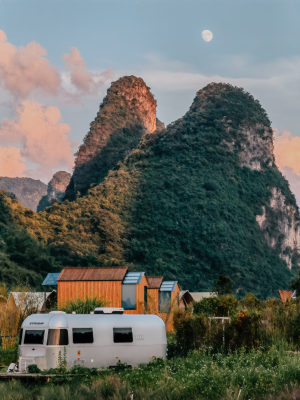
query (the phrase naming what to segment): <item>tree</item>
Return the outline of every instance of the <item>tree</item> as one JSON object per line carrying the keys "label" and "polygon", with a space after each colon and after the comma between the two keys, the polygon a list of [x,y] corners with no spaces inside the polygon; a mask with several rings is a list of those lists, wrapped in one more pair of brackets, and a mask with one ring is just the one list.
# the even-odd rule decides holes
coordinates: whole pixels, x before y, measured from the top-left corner
{"label": "tree", "polygon": [[229,276],[225,275],[219,275],[218,280],[217,278],[214,282],[214,285],[212,289],[212,291],[217,293],[219,295],[233,294],[233,282]]}
{"label": "tree", "polygon": [[296,290],[296,295],[299,295],[300,293],[300,270],[298,270],[296,274],[294,276],[291,281],[290,286],[293,290]]}

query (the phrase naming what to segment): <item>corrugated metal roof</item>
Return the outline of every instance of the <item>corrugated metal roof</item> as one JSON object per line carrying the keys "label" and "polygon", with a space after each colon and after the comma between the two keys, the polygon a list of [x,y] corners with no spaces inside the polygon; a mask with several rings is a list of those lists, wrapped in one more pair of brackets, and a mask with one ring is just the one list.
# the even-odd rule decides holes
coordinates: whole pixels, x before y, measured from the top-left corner
{"label": "corrugated metal roof", "polygon": [[123,283],[124,284],[139,284],[141,280],[145,273],[143,272],[128,272],[125,277]]}
{"label": "corrugated metal roof", "polygon": [[44,286],[57,286],[57,280],[60,273],[48,273],[42,284]]}
{"label": "corrugated metal roof", "polygon": [[153,289],[159,289],[162,283],[163,279],[163,277],[161,276],[157,277],[153,276],[146,276],[148,283],[148,288]]}
{"label": "corrugated metal roof", "polygon": [[99,267],[88,267],[84,268],[78,267],[65,267],[61,272],[58,278],[58,281],[122,281],[127,271],[127,267],[111,267],[107,268]]}
{"label": "corrugated metal roof", "polygon": [[174,291],[176,287],[177,283],[177,281],[163,281],[160,288],[160,291]]}

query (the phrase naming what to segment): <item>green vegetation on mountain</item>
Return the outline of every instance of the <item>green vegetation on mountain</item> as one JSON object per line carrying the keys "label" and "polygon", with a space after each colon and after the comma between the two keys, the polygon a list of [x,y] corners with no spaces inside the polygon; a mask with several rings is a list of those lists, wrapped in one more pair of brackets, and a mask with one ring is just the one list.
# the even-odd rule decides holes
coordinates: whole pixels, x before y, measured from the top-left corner
{"label": "green vegetation on mountain", "polygon": [[156,128],[156,101],[148,88],[142,78],[138,78],[134,76],[125,76],[112,83],[108,90],[95,119],[90,125],[90,129],[85,138],[76,155],[74,172],[66,191],[66,199],[73,200],[78,192],[85,194],[90,187],[101,182],[107,176],[108,172],[116,167],[119,161],[123,161],[130,152],[137,147],[141,138],[145,132],[153,132]]}
{"label": "green vegetation on mountain", "polygon": [[34,215],[33,211],[23,208],[17,201],[10,198],[3,192],[0,192],[0,282],[4,282],[11,286],[27,283],[29,285],[39,288],[46,272],[57,271],[59,266],[55,259],[50,255],[50,251],[42,243],[38,241],[24,229],[20,228],[13,217],[14,213],[10,205],[14,204],[18,205],[18,209],[28,215]]}
{"label": "green vegetation on mountain", "polygon": [[[46,244],[52,256],[63,265],[111,265],[130,264],[134,269],[178,280],[182,288],[196,291],[209,290],[219,274],[228,275],[234,283],[234,291],[240,296],[250,291],[261,297],[274,296],[279,288],[288,288],[291,274],[286,264],[281,258],[283,235],[280,229],[280,217],[285,211],[272,208],[270,204],[274,187],[284,196],[284,206],[294,208],[299,220],[297,205],[288,184],[275,165],[272,150],[272,132],[269,119],[259,103],[241,89],[226,84],[211,84],[199,91],[190,109],[184,116],[163,130],[144,135],[138,147],[129,154],[101,183],[89,190],[88,194],[73,201],[54,205],[42,213],[29,215],[18,207],[14,200],[10,200],[17,225],[25,227],[32,236]],[[268,223],[266,230],[261,230],[255,218],[265,212]],[[279,238],[272,248],[266,243],[266,234]],[[118,147],[118,141],[113,145]]]}

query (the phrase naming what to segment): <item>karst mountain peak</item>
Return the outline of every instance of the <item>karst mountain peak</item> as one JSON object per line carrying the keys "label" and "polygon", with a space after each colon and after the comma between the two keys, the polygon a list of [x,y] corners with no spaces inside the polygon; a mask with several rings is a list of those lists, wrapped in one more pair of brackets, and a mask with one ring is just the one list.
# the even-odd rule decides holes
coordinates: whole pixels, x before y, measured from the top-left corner
{"label": "karst mountain peak", "polygon": [[[156,102],[150,90],[142,79],[132,75],[130,76],[125,76],[112,83],[100,107],[95,119],[90,125],[90,129],[85,138],[76,155],[74,172],[69,186],[66,192],[66,198],[70,199],[74,199],[77,192],[84,193],[89,189],[90,185],[100,183],[105,177],[110,169],[114,169],[119,161],[123,161],[134,148],[136,148],[142,136],[146,133],[153,133],[156,129],[157,125],[156,110]],[[157,123],[161,126],[160,122]]]}

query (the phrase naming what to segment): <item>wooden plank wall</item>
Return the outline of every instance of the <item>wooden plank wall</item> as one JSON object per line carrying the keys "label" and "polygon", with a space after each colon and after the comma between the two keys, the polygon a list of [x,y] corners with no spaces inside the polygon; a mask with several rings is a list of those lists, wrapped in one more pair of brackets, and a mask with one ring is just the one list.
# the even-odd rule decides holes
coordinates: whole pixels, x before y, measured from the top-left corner
{"label": "wooden plank wall", "polygon": [[175,290],[171,292],[171,308],[169,313],[157,313],[157,314],[164,322],[166,326],[166,330],[169,331],[173,331],[174,329],[174,319],[173,321],[174,314],[178,309],[178,298],[180,291],[180,290],[177,284]]}
{"label": "wooden plank wall", "polygon": [[67,302],[71,300],[91,298],[95,297],[105,302],[105,306],[110,307],[121,307],[121,281],[61,281],[63,282],[58,281],[57,292],[57,296],[58,308],[63,307]]}
{"label": "wooden plank wall", "polygon": [[148,287],[148,300],[147,307],[148,305],[147,313],[152,314],[158,314],[159,308],[158,309],[159,303],[159,289],[149,289]]}

